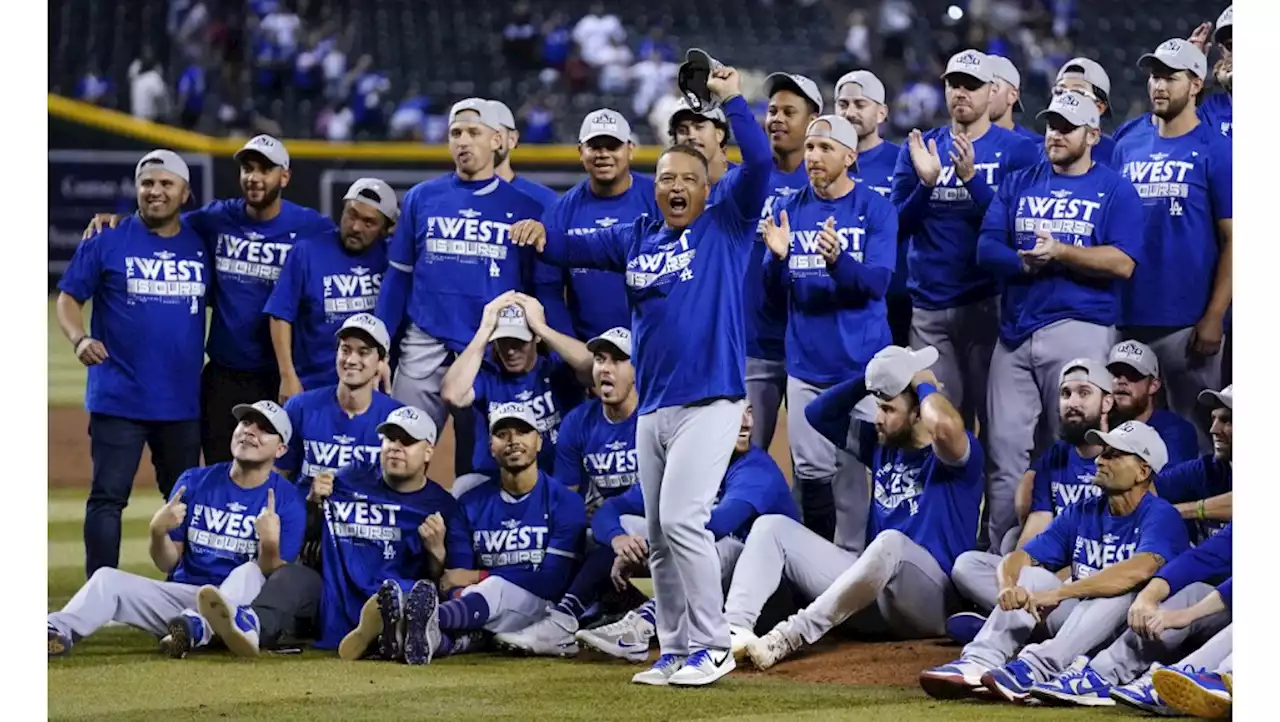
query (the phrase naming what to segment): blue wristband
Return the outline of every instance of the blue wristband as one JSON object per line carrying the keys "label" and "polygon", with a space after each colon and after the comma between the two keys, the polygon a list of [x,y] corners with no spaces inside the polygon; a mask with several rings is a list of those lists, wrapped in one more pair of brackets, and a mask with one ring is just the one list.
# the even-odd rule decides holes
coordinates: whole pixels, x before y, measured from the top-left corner
{"label": "blue wristband", "polygon": [[937,389],[932,383],[924,382],[917,385],[915,389],[919,402],[923,403],[926,398],[930,395],[937,392]]}

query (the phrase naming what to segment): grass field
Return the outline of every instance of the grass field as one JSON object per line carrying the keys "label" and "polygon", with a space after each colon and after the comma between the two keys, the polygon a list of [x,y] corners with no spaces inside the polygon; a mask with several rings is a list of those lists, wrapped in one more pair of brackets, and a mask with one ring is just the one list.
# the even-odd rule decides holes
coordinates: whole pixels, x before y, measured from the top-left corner
{"label": "grass field", "polygon": [[[451,719],[588,720],[672,719],[793,720],[846,719],[893,722],[925,720],[1071,720],[1130,717],[1122,711],[1036,710],[975,702],[938,704],[925,696],[915,683],[914,672],[953,656],[956,651],[934,645],[847,644],[798,657],[768,673],[736,672],[713,688],[693,690],[648,688],[627,683],[638,667],[619,662],[509,658],[491,654],[464,655],[421,668],[374,662],[342,663],[334,655],[310,651],[302,655],[239,660],[217,651],[174,662],[158,653],[154,638],[137,630],[108,627],[76,647],[68,657],[48,663],[49,719],[383,720],[434,717]],[[83,582],[82,523],[86,488],[49,488],[48,591],[50,610],[62,607]],[[153,489],[139,487],[125,513],[121,568],[157,578],[146,552],[146,525],[158,502]],[[57,329],[50,304],[49,406],[81,405],[85,376]],[[813,679],[869,679],[865,684],[817,682]],[[67,451],[51,448],[51,457]]]}

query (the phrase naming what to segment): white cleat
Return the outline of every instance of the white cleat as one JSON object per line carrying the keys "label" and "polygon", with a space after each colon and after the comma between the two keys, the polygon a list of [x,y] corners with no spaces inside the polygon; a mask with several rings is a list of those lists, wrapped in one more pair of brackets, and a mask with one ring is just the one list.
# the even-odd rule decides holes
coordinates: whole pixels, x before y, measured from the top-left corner
{"label": "white cleat", "polygon": [[736,662],[730,650],[724,649],[715,650],[709,649],[703,649],[695,652],[689,656],[682,668],[670,677],[669,684],[675,686],[704,686],[715,682],[736,668]]}
{"label": "white cleat", "polygon": [[547,616],[524,629],[511,633],[499,633],[494,636],[494,642],[500,648],[541,656],[572,657],[580,650],[575,636],[578,626],[577,620],[571,616],[553,608],[549,610]]}
{"label": "white cleat", "polygon": [[747,647],[759,639],[752,630],[747,628],[731,625],[730,632],[731,651],[735,659],[740,661],[745,659],[747,654]]}
{"label": "white cleat", "polygon": [[746,648],[746,653],[757,668],[761,670],[767,670],[801,647],[804,643],[800,637],[786,629],[785,622],[778,625],[763,637],[748,644]]}
{"label": "white cleat", "polygon": [[630,611],[618,621],[596,628],[578,631],[575,636],[578,642],[586,647],[614,657],[621,658],[631,662],[644,662],[648,657],[650,643],[656,632],[654,625],[635,611]]}
{"label": "white cleat", "polygon": [[670,680],[684,665],[686,657],[672,654],[662,654],[649,669],[633,675],[631,683],[655,686],[667,686]]}

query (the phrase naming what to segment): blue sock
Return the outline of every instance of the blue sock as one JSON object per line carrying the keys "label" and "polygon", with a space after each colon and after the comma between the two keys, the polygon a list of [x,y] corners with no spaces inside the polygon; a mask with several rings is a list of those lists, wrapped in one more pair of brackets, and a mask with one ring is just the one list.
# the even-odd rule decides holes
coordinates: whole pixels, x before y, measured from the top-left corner
{"label": "blue sock", "polygon": [[555,607],[555,609],[572,617],[579,620],[585,615],[585,609],[582,603],[576,596],[571,593],[567,593]]}
{"label": "blue sock", "polygon": [[439,646],[434,652],[433,657],[442,657],[449,656],[452,652],[454,646],[452,637],[446,633],[442,633]]}
{"label": "blue sock", "polygon": [[439,619],[441,628],[447,630],[469,630],[480,629],[490,619],[490,609],[482,594],[474,593],[444,603],[439,606]]}
{"label": "blue sock", "polygon": [[641,618],[645,619],[648,623],[656,625],[656,600],[650,599],[640,606],[635,611]]}
{"label": "blue sock", "polygon": [[582,566],[574,577],[563,599],[555,608],[580,620],[585,614],[585,610],[598,600],[600,592],[609,581],[609,577],[615,555],[610,546],[598,546],[587,554]]}

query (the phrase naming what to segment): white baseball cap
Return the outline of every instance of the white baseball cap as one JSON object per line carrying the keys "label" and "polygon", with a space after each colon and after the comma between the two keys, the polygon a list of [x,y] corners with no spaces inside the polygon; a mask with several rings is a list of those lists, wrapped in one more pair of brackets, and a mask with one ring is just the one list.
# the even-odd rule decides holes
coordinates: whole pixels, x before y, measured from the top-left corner
{"label": "white baseball cap", "polygon": [[501,125],[510,130],[515,130],[517,126],[511,109],[503,102],[499,100],[491,99],[488,101],[492,106]]}
{"label": "white baseball cap", "polygon": [[479,123],[499,132],[505,130],[500,112],[493,103],[485,99],[477,97],[473,97],[456,102],[451,108],[448,116],[449,126],[458,120],[457,115],[469,111],[477,114]]}
{"label": "white baseball cap", "polygon": [[1221,44],[1225,35],[1232,29],[1233,23],[1233,5],[1231,5],[1218,17],[1214,34],[1214,41]]}
{"label": "white baseball cap", "polygon": [[1138,341],[1130,339],[1122,341],[1114,346],[1110,351],[1107,365],[1108,369],[1114,371],[1113,366],[1122,365],[1130,367],[1145,377],[1159,377],[1159,361],[1157,356],[1149,346]]}
{"label": "white baseball cap", "polygon": [[283,444],[287,445],[291,440],[293,431],[291,422],[285,410],[274,402],[269,400],[262,400],[251,404],[239,404],[234,406],[232,410],[234,418],[238,421],[251,414],[262,418],[281,438]]}
{"label": "white baseball cap", "polygon": [[629,359],[632,355],[632,335],[629,329],[622,327],[614,327],[591,339],[586,343],[586,348],[593,353],[600,347],[606,345],[611,346]]}
{"label": "white baseball cap", "polygon": [[526,404],[518,402],[510,402],[491,406],[489,410],[489,429],[492,434],[499,424],[505,421],[517,421],[522,423],[532,430],[538,430],[535,416]]}
{"label": "white baseball cap", "polygon": [[[1109,97],[1111,86],[1109,76],[1103,67],[1094,60],[1084,57],[1077,57],[1069,60],[1061,67],[1054,82],[1059,82],[1066,78],[1079,78],[1090,84],[1105,96]],[[1106,97],[1100,99],[1107,100]]]}
{"label": "white baseball cap", "polygon": [[336,332],[334,337],[341,339],[354,334],[363,335],[380,347],[383,356],[388,355],[391,345],[390,336],[384,322],[375,315],[368,313],[358,313],[347,318]]}
{"label": "white baseball cap", "polygon": [[398,219],[399,208],[397,194],[386,182],[379,179],[370,177],[357,179],[344,194],[343,201],[350,200],[372,205],[393,223]]}
{"label": "white baseball cap", "polygon": [[489,339],[490,342],[502,338],[512,338],[522,341],[528,342],[533,340],[533,335],[528,325],[524,310],[518,305],[513,304],[500,309],[497,324]]}
{"label": "white baseball cap", "polygon": [[857,85],[861,90],[861,96],[878,103],[882,105],[886,104],[886,90],[881,80],[871,72],[866,70],[855,70],[842,76],[836,83],[835,94],[838,99],[841,95],[842,89],[848,85]]}
{"label": "white baseball cap", "polygon": [[1081,357],[1067,362],[1061,369],[1059,379],[1059,387],[1070,381],[1082,381],[1092,384],[1107,393],[1112,393],[1113,379],[1112,375],[1101,362],[1091,358]]}
{"label": "white baseball cap", "polygon": [[1041,118],[1051,115],[1056,115],[1075,127],[1086,126],[1092,128],[1100,128],[1100,118],[1096,103],[1078,92],[1070,91],[1054,95],[1048,108],[1039,112],[1036,117]]}
{"label": "white baseball cap", "polygon": [[437,428],[433,419],[424,411],[418,408],[410,406],[405,406],[392,411],[385,421],[376,427],[377,433],[385,435],[386,431],[391,428],[396,428],[401,430],[417,441],[426,441],[435,445],[437,438]]}
{"label": "white baseball cap", "polygon": [[1168,461],[1167,447],[1157,431],[1143,422],[1134,420],[1126,422],[1108,433],[1093,429],[1086,432],[1086,440],[1094,444],[1101,444],[1111,448],[1136,455],[1148,464],[1155,473],[1159,473]]}
{"label": "white baseball cap", "polygon": [[907,389],[916,373],[932,366],[937,361],[939,353],[932,345],[917,350],[896,346],[888,346],[875,354],[866,367],[865,382],[868,390],[884,398],[896,397]]}
{"label": "white baseball cap", "polygon": [[764,84],[764,90],[766,97],[770,98],[779,91],[785,89],[794,91],[814,103],[820,115],[824,106],[821,92],[814,81],[803,75],[780,72],[776,72],[766,76]]}
{"label": "white baseball cap", "polygon": [[1226,407],[1224,408],[1233,409],[1233,385],[1229,385],[1220,391],[1209,389],[1204,390],[1198,395],[1198,399],[1201,404],[1215,408]]}
{"label": "white baseball cap", "polygon": [[822,115],[810,122],[806,129],[805,136],[829,138],[834,141],[841,144],[850,149],[856,151],[858,141],[856,128],[846,119],[838,115]]}
{"label": "white baseball cap", "polygon": [[580,128],[579,137],[579,143],[585,143],[594,138],[601,137],[608,137],[613,138],[623,143],[632,142],[633,138],[631,127],[623,114],[608,108],[601,108],[587,115],[584,119]]}
{"label": "white baseball cap", "polygon": [[[991,65],[993,78],[1009,83],[1014,88],[1020,91],[1020,74],[1013,62],[1004,56],[988,54],[988,59]],[[1020,112],[1024,109],[1020,94],[1015,106]]]}
{"label": "white baseball cap", "polygon": [[952,56],[949,60],[942,76],[943,80],[951,74],[963,74],[974,78],[984,83],[989,83],[994,79],[993,66],[986,54],[974,49],[967,49]]}
{"label": "white baseball cap", "polygon": [[153,170],[161,170],[169,172],[185,181],[190,183],[190,172],[187,163],[175,152],[165,149],[158,149],[150,152],[142,157],[135,168],[135,182],[141,179],[144,173]]}
{"label": "white baseball cap", "polygon": [[253,137],[240,149],[233,156],[235,160],[240,161],[243,155],[251,152],[259,154],[275,165],[285,169],[290,168],[290,157],[283,143],[279,140],[269,135],[262,134]]}
{"label": "white baseball cap", "polygon": [[1139,67],[1149,71],[1152,64],[1158,63],[1174,70],[1185,70],[1202,79],[1206,78],[1207,66],[1207,60],[1203,52],[1190,41],[1179,38],[1174,38],[1161,43],[1154,52],[1142,55],[1138,62]]}

